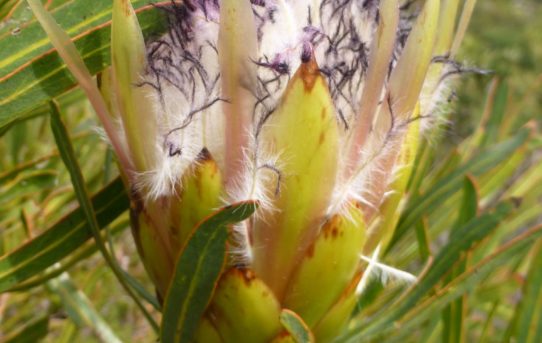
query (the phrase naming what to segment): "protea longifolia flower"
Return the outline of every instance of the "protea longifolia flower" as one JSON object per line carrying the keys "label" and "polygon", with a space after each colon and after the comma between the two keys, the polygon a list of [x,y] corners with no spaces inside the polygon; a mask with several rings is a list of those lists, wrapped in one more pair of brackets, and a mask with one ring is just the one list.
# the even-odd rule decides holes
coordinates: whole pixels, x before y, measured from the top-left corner
{"label": "protea longifolia flower", "polygon": [[226,342],[265,342],[284,337],[277,317],[283,307],[298,313],[320,342],[331,339],[340,331],[363,290],[370,267],[361,257],[372,256],[372,262],[389,241],[395,227],[420,135],[427,129],[444,88],[445,77],[454,73],[452,59],[462,35],[461,23],[456,35],[455,22],[460,0],[427,0],[414,3],[395,0],[189,0],[156,5],[168,15],[170,30],[160,38],[146,44],[129,0],[114,0],[112,30],[112,69],[101,76],[101,91],[110,115],[101,117],[117,155],[131,195],[133,232],[142,258],[161,298],[166,294],[176,257],[195,226],[222,205],[252,199],[261,205],[253,217],[235,227],[231,255],[195,339],[205,341],[213,337]]}

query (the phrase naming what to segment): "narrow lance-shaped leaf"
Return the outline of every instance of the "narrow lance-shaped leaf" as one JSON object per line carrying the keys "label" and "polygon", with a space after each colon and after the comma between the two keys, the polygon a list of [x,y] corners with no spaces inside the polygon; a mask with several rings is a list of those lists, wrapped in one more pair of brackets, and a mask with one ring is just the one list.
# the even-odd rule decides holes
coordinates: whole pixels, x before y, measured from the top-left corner
{"label": "narrow lance-shaped leaf", "polygon": [[515,136],[484,151],[450,173],[444,175],[432,186],[430,190],[405,209],[396,229],[394,236],[388,247],[388,252],[393,246],[421,216],[445,201],[451,196],[461,189],[462,184],[465,173],[470,173],[475,176],[477,176],[488,171],[507,158],[526,142],[531,132],[527,129],[521,129]]}
{"label": "narrow lance-shaped leaf", "polygon": [[195,230],[192,236],[187,242],[177,261],[172,279],[164,303],[161,331],[161,341],[170,343],[185,342],[190,342],[197,329],[200,320],[210,300],[226,259],[226,244],[228,237],[228,226],[248,218],[256,209],[256,204],[252,201],[231,205],[220,210],[201,223]]}
{"label": "narrow lance-shaped leaf", "polygon": [[75,322],[81,329],[90,327],[95,335],[105,342],[118,343],[122,342],[117,336],[112,328],[108,324],[105,319],[101,317],[85,294],[81,291],[77,289],[67,273],[63,273],[58,277],[52,280],[48,281],[47,285],[48,289],[59,296],[61,303],[71,320]]}
{"label": "narrow lance-shaped leaf", "polygon": [[32,320],[30,320],[26,323],[24,327],[20,328],[17,332],[10,333],[3,336],[2,337],[4,343],[33,343],[41,341],[48,335],[49,331],[49,315],[44,315]]}
{"label": "narrow lance-shaped leaf", "polygon": [[101,235],[99,225],[97,221],[96,214],[89,197],[81,170],[78,164],[72,144],[66,128],[61,120],[59,110],[56,104],[52,101],[51,106],[51,128],[62,159],[68,170],[77,199],[83,211],[86,220],[94,237],[97,246],[109,266],[119,282],[134,301],[148,321],[151,326],[156,330],[158,329],[157,325],[151,315],[125,280],[122,272],[116,261],[110,254],[106,247]]}
{"label": "narrow lance-shaped leaf", "polygon": [[482,240],[495,230],[501,221],[505,219],[514,209],[513,201],[500,203],[493,213],[488,213],[472,220],[458,230],[456,235],[458,239],[449,242],[441,251],[435,259],[429,270],[414,288],[394,305],[391,305],[388,311],[384,311],[382,315],[372,321],[370,325],[360,330],[358,334],[375,335],[381,330],[388,327],[395,321],[399,319],[404,315],[424,296],[439,282],[441,277],[447,273],[452,265],[456,262],[462,252],[464,252],[471,248],[473,244]]}
{"label": "narrow lance-shaped leaf", "polygon": [[514,336],[518,342],[534,343],[542,340],[542,287],[542,257],[542,241],[539,241],[532,250],[531,264],[525,282],[523,290],[523,296],[520,303],[517,308],[515,315],[515,321]]}
{"label": "narrow lance-shaped leaf", "polygon": [[[75,86],[76,82],[56,52],[50,48],[50,41],[37,21],[32,20],[21,27],[21,32],[17,35],[8,34],[0,36],[0,136],[16,122],[35,116],[48,113],[48,100],[58,97]],[[92,74],[99,72],[110,64],[110,34],[111,0],[72,0],[56,8],[53,13],[58,22],[69,34]],[[132,3],[137,9],[142,29],[146,35],[158,33],[164,30],[165,17],[145,0],[136,0]],[[67,99],[75,98],[71,94]]]}
{"label": "narrow lance-shaped leaf", "polygon": [[[464,342],[465,336],[464,318],[466,302],[467,299],[459,298],[447,306],[443,312],[443,327],[442,334],[443,342],[458,343]],[[458,217],[452,229],[450,239],[454,239],[454,233],[478,214],[478,200],[477,187],[474,178],[466,177],[464,182],[462,199]],[[464,255],[462,259],[450,272],[443,282],[448,283],[458,276],[466,271],[469,258]],[[468,255],[468,253],[463,254]]]}
{"label": "narrow lance-shaped leaf", "polygon": [[[496,271],[498,267],[510,262],[516,256],[526,252],[536,241],[542,239],[542,227],[538,226],[529,230],[507,243],[459,276],[443,289],[434,296],[430,297],[411,309],[400,321],[394,322],[396,326],[390,325],[381,328],[378,332],[371,330],[370,331],[354,335],[358,337],[360,342],[373,341],[378,334],[386,335],[397,334],[397,339],[408,337],[412,332],[415,327],[423,324],[452,301],[464,294],[472,290],[487,278],[487,276]],[[531,324],[540,324],[539,320]]]}
{"label": "narrow lance-shaped leaf", "polygon": [[[78,208],[59,221],[43,233],[29,241],[14,251],[0,257],[0,293],[4,292],[14,286],[40,273],[69,255],[93,237],[82,210]],[[128,209],[129,203],[122,181],[118,178],[92,198],[92,203],[95,210],[98,223],[101,229],[112,222]]]}

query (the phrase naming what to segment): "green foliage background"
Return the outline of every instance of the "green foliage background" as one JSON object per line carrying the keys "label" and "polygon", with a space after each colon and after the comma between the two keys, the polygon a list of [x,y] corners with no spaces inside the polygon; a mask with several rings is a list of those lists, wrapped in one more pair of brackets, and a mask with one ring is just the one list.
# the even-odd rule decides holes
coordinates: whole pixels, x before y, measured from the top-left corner
{"label": "green foliage background", "polygon": [[[396,300],[406,286],[392,282],[385,289],[378,280],[371,283],[354,316],[351,330],[341,338],[352,341],[366,340],[428,342],[508,342],[537,342],[542,336],[542,281],[539,273],[542,254],[539,229],[542,222],[542,169],[541,164],[542,90],[542,15],[542,4],[536,0],[494,0],[478,2],[459,60],[493,72],[491,76],[469,75],[457,83],[457,99],[450,108],[449,124],[443,126],[420,153],[417,175],[411,182],[411,198],[399,226],[394,245],[386,255],[385,262],[416,274],[435,275],[436,282],[423,278],[426,289],[416,288],[400,300]],[[66,238],[66,246],[55,250],[53,245],[31,241],[69,215],[66,228],[74,228],[85,221],[81,214],[70,215],[78,206],[69,176],[59,156],[49,124],[48,105],[22,113],[13,125],[0,127],[0,230],[0,341],[11,342],[152,342],[156,335],[133,301],[124,291],[94,245],[89,232],[82,226],[80,239]],[[81,92],[75,89],[58,97],[63,122],[67,126],[89,193],[96,193],[116,178],[116,168],[109,150],[96,133],[97,121]],[[145,290],[138,293],[148,301],[145,306],[157,320],[159,315],[152,303],[152,287],[137,256],[128,227],[128,218],[125,210],[123,215],[104,215],[104,236],[121,268],[133,276],[132,283]],[[11,18],[0,23],[0,45],[9,37],[17,37],[31,16],[30,11],[17,0],[2,0],[0,4],[0,18]],[[441,183],[453,188],[426,207],[408,226],[409,216]],[[469,226],[471,217],[478,220],[470,229],[481,236],[468,242],[450,233]],[[29,268],[33,277],[23,280],[15,270],[31,260],[32,255],[36,256]],[[496,160],[487,168],[460,168],[485,157]],[[530,233],[516,249],[505,250],[507,242],[525,232]],[[509,151],[490,149],[510,140],[519,144]],[[16,85],[1,81],[0,96],[6,96]],[[26,247],[31,255],[14,258],[14,251]],[[464,295],[466,311],[457,311],[459,295]],[[65,0],[49,1],[49,9],[64,6]],[[48,251],[54,263],[45,264],[40,254]],[[3,106],[0,118],[9,117],[14,109]],[[127,205],[120,195],[117,204],[120,213]],[[113,199],[118,192],[111,189],[102,199]],[[147,25],[147,33],[159,31],[159,26]],[[98,71],[105,61],[94,61]],[[527,125],[531,130],[529,138],[523,128]],[[2,70],[1,79],[12,71]],[[66,232],[56,234],[56,243]],[[471,268],[481,262],[479,270]],[[497,255],[484,262],[493,252]]]}

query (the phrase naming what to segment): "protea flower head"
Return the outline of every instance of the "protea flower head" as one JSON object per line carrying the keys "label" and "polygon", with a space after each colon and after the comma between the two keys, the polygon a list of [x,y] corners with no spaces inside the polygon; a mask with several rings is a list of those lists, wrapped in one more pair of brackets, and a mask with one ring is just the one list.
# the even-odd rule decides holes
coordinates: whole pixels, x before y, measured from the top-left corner
{"label": "protea flower head", "polygon": [[101,118],[111,124],[105,128],[119,157],[120,167],[131,191],[133,232],[141,255],[160,296],[165,296],[176,256],[196,224],[222,205],[244,200],[256,200],[261,204],[255,216],[236,227],[230,262],[219,283],[195,339],[202,340],[265,342],[284,339],[277,317],[281,307],[295,311],[311,329],[319,342],[331,339],[341,330],[363,289],[368,272],[363,256],[372,256],[372,262],[389,241],[395,227],[420,135],[429,127],[444,89],[444,79],[455,72],[451,60],[463,33],[454,31],[459,0],[427,0],[417,8],[401,9],[398,0],[188,0],[157,6],[166,13],[171,29],[162,37],[145,43],[129,0],[114,0],[112,34],[112,69],[102,75],[101,89],[111,116]]}

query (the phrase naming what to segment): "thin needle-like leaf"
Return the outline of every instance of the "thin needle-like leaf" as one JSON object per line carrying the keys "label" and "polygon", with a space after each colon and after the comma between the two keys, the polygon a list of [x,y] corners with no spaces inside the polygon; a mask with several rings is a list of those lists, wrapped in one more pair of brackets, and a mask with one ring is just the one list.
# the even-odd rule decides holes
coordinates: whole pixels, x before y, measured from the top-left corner
{"label": "thin needle-like leaf", "polygon": [[75,155],[69,136],[65,127],[61,120],[59,111],[55,103],[51,103],[51,127],[61,156],[70,174],[75,193],[81,207],[95,239],[97,245],[106,261],[117,278],[126,291],[134,300],[153,328],[158,332],[158,325],[129,285],[125,279],[121,269],[116,261],[109,253],[102,238],[94,209],[88,195],[84,180]]}

